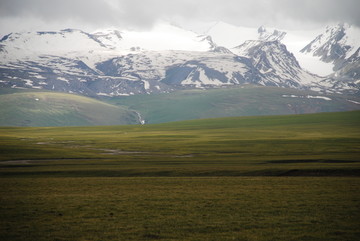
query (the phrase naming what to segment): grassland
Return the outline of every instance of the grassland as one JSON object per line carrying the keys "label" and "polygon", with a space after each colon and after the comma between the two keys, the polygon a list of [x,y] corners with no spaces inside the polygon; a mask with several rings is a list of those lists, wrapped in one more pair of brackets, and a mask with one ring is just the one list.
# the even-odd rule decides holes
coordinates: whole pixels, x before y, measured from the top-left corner
{"label": "grassland", "polygon": [[359,178],[278,177],[226,178],[213,177],[203,178],[147,178],[143,177],[131,178],[1,178],[0,214],[0,240],[35,240],[39,241],[58,240],[227,240],[340,240],[359,240]]}
{"label": "grassland", "polygon": [[142,126],[138,125],[127,126],[22,128],[10,127],[0,129],[0,240],[7,240],[328,240],[358,240],[360,221],[360,126],[360,112],[351,112],[282,116],[244,117],[198,120]]}
{"label": "grassland", "polygon": [[64,126],[109,125],[134,124],[140,123],[136,112],[129,110],[125,107],[121,106],[116,106],[93,99],[77,95],[63,93],[31,91],[20,91],[2,90],[0,96],[0,126]]}

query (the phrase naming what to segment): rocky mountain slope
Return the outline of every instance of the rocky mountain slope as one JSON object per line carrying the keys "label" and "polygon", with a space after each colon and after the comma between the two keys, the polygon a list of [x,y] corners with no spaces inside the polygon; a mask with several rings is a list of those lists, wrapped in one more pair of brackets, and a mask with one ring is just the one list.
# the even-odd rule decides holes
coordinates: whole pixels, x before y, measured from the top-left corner
{"label": "rocky mountain slope", "polygon": [[360,29],[354,27],[347,24],[340,24],[333,26],[327,26],[324,33],[322,33],[319,35],[301,50],[301,52],[308,53],[312,54],[321,58],[322,61],[326,62],[330,62],[334,63],[335,70],[341,69],[341,62],[349,58],[355,54],[359,50],[360,46]]}
{"label": "rocky mountain slope", "polygon": [[334,64],[333,65],[334,73],[327,77],[326,82],[330,84],[331,88],[338,88],[339,86],[343,86],[343,90],[359,89],[360,85],[360,29],[347,24],[339,24],[332,26],[328,26],[323,33],[319,35],[300,51],[308,54],[319,57],[322,61]]}

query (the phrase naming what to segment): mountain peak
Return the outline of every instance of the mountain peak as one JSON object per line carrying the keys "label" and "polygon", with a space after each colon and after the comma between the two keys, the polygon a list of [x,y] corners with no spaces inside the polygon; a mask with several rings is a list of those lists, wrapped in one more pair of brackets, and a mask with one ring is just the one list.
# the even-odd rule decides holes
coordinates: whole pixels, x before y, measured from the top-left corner
{"label": "mountain peak", "polygon": [[312,41],[301,50],[302,53],[313,54],[311,55],[320,57],[322,61],[327,62],[333,62],[335,65],[337,61],[346,59],[356,52],[360,45],[360,29],[356,27],[350,25],[346,23],[340,23],[335,25],[329,26],[326,27],[323,33],[319,35]]}
{"label": "mountain peak", "polygon": [[[84,32],[82,30],[78,29],[66,28],[68,29],[63,29],[59,32],[75,33],[73,32]],[[48,33],[52,33],[54,32],[50,32]]]}
{"label": "mountain peak", "polygon": [[276,30],[278,29],[274,29],[272,32],[267,30],[264,26],[262,26],[258,28],[259,38],[260,40],[269,41],[280,41],[285,37],[286,33],[287,32]]}
{"label": "mountain peak", "polygon": [[267,31],[266,30],[266,29],[263,25],[258,28],[258,33],[261,34]]}

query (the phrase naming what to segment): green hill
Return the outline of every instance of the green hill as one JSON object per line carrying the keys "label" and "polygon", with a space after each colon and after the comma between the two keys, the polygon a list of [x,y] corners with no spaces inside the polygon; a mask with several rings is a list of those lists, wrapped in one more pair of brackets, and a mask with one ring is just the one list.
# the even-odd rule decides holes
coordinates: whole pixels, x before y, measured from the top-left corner
{"label": "green hill", "polygon": [[122,97],[104,98],[103,100],[113,104],[124,105],[136,110],[140,112],[147,123],[162,123],[167,122],[193,119],[212,118],[235,116],[279,115],[327,112],[347,111],[360,109],[360,105],[355,102],[360,102],[360,98],[353,96],[350,97],[342,95],[325,95],[310,91],[304,91],[272,87],[264,87],[246,86],[248,87],[214,89],[204,90],[186,90],[163,94],[141,95]]}
{"label": "green hill", "polygon": [[139,124],[139,118],[136,112],[129,110],[125,107],[112,105],[90,98],[71,94],[51,92],[25,91],[7,92],[2,91],[3,94],[0,95],[0,126],[76,126],[99,125],[112,125],[135,124]]}
{"label": "green hill", "polygon": [[245,116],[279,115],[360,110],[360,97],[330,94],[323,95],[316,92],[272,87],[267,87],[245,86],[247,87],[200,90],[186,90],[169,93],[120,97],[103,97],[99,100],[77,95],[38,90],[0,89],[0,125],[5,126],[74,126],[109,125],[139,124],[140,118],[145,119],[146,124],[171,122],[176,121],[198,119]]}

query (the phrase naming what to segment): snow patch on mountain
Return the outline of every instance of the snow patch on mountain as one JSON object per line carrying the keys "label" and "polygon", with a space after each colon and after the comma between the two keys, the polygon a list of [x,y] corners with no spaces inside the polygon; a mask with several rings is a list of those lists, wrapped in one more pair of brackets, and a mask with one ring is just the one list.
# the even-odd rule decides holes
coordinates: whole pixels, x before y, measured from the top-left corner
{"label": "snow patch on mountain", "polygon": [[281,42],[284,43],[290,52],[293,53],[302,68],[320,76],[326,76],[333,73],[333,65],[330,63],[326,63],[320,60],[318,57],[303,53],[301,51],[309,42],[313,40],[316,35],[322,30],[316,29],[315,30],[299,31],[292,30],[292,31],[286,30],[287,34],[286,35]]}
{"label": "snow patch on mountain", "polygon": [[200,35],[190,31],[188,31],[168,23],[161,22],[157,24],[149,31],[145,31],[123,30],[124,31],[112,30],[98,31],[93,34],[98,39],[107,46],[120,51],[133,51],[150,50],[154,51],[171,50],[201,51],[209,51],[212,45]]}
{"label": "snow patch on mountain", "polygon": [[327,101],[331,101],[332,99],[328,97],[322,96],[316,96],[308,95],[304,96],[290,95],[282,95],[282,97],[287,98],[301,98],[316,99],[322,99]]}
{"label": "snow patch on mountain", "polygon": [[91,35],[80,30],[69,29],[65,29],[57,32],[31,32],[13,33],[6,36],[2,38],[1,43],[5,45],[8,52],[13,51],[17,52],[16,50],[26,51],[30,53],[39,54],[62,54],[65,52],[71,52],[88,51],[96,49],[105,49],[105,46],[100,42],[93,38]]}

